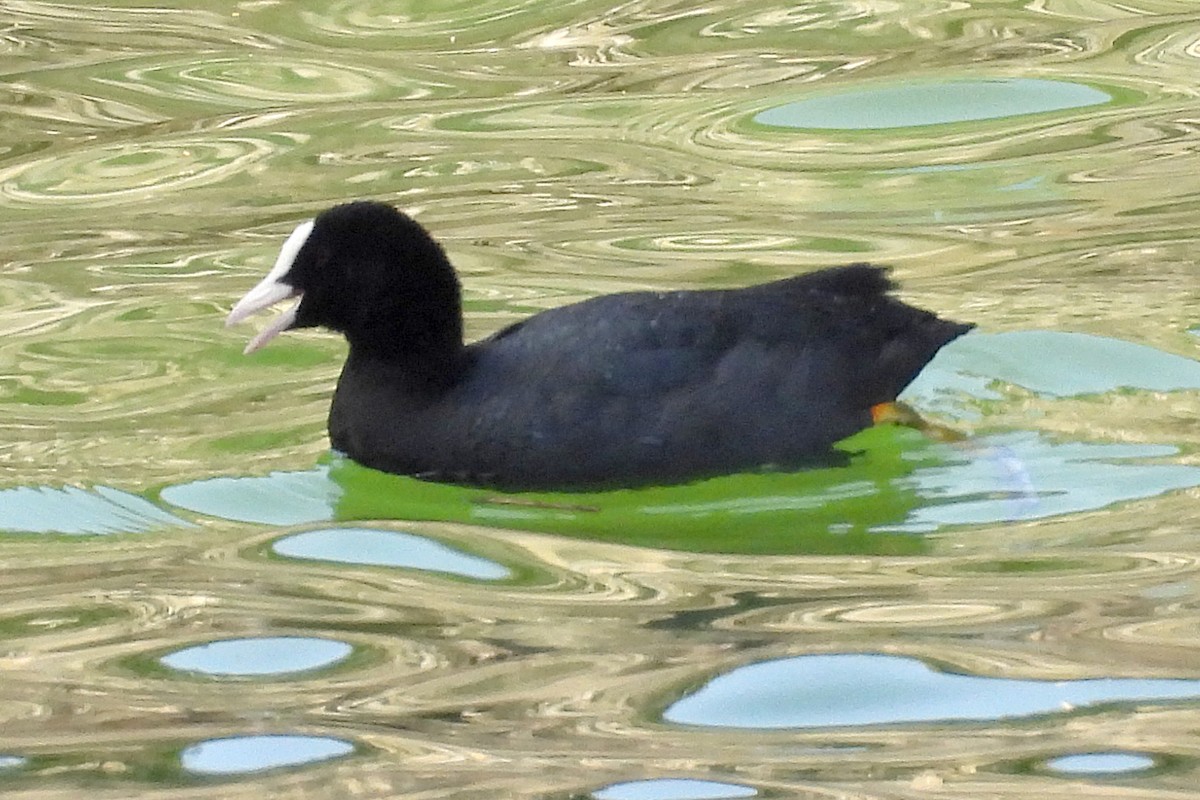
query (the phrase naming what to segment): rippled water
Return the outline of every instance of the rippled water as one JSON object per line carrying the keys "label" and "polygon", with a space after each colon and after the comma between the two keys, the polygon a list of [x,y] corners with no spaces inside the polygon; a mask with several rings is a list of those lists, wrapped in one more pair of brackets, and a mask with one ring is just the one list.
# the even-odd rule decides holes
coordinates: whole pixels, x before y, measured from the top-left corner
{"label": "rippled water", "polygon": [[[1200,284],[1195,258],[1200,194],[1199,30],[1191,0],[892,3],[881,2],[551,3],[540,0],[64,4],[23,0],[0,4],[0,206],[5,240],[0,281],[0,790],[33,796],[648,797],[1189,796],[1196,783],[1198,522],[1200,487]],[[620,289],[741,285],[853,259],[892,264],[907,299],[981,328],[944,351],[910,391],[910,403],[971,435],[952,445],[885,428],[857,437],[851,467],[792,475],[745,475],[644,492],[508,496],[384,476],[328,455],[323,420],[345,345],[329,335],[292,333],[249,359],[240,354],[249,331],[222,329],[223,313],[272,263],[279,242],[304,217],[351,196],[390,199],[415,213],[445,244],[464,276],[469,335],[479,336],[537,310]],[[775,664],[818,669],[812,680],[750,682],[742,705],[681,721],[671,710]],[[783,724],[737,721],[758,702]],[[1097,702],[1072,691],[1120,686]],[[972,706],[972,686],[1001,708]]]}

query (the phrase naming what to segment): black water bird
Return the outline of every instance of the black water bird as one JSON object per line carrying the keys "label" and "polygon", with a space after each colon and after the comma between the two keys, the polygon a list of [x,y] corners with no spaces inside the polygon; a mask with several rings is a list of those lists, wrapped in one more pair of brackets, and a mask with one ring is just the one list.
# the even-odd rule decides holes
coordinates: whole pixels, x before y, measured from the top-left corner
{"label": "black water bird", "polygon": [[291,297],[296,301],[248,344],[249,353],[286,329],[322,326],[344,334],[350,349],[332,401],[328,424],[332,446],[363,465],[398,474],[506,489],[595,489],[681,482],[746,470],[797,468],[838,458],[831,445],[872,424],[874,411],[893,401],[942,346],[973,327],[939,318],[889,296],[894,287],[880,267],[857,263],[739,289],[621,293],[603,296],[536,314],[473,344],[464,344],[459,280],[442,249],[419,223],[385,203],[360,201],[333,207],[299,226],[287,239],[271,272],[232,308],[227,325]]}

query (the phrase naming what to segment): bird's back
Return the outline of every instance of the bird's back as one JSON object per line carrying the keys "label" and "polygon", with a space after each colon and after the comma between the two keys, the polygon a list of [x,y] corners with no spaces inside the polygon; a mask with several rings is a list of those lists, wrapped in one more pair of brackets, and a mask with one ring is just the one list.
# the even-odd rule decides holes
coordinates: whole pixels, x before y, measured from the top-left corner
{"label": "bird's back", "polygon": [[538,314],[467,348],[460,379],[441,394],[362,374],[376,368],[348,362],[337,395],[371,396],[389,413],[371,415],[335,402],[330,421],[334,444],[360,462],[392,471],[512,488],[579,488],[679,481],[766,466],[795,467],[830,458],[832,444],[871,424],[870,407],[894,399],[944,344],[969,329],[893,299],[883,269],[856,264],[741,289],[609,295]]}

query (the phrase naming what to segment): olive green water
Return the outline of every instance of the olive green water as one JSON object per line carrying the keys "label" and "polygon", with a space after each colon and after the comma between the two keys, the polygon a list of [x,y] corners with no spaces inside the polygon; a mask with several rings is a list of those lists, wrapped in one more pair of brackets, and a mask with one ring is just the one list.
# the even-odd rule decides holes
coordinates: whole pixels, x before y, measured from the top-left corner
{"label": "olive green water", "polygon": [[[0,3],[0,792],[32,797],[855,797],[1191,797],[1200,771],[1200,696],[1155,694],[1156,679],[1199,679],[1200,273],[1195,258],[1200,197],[1200,29],[1193,2],[764,3],[418,2],[238,3]],[[911,431],[877,430],[855,441],[851,467],[796,475],[750,475],[649,492],[509,497],[382,476],[329,456],[323,421],[345,345],[330,335],[289,333],[252,358],[240,353],[253,328],[223,329],[223,314],[268,269],[285,234],[324,206],[358,196],[390,200],[413,212],[443,241],[463,276],[472,338],[540,309],[615,290],[740,285],[855,259],[891,264],[906,299],[981,328],[942,353],[909,393],[912,404],[971,435],[964,445],[930,443]],[[677,713],[714,678],[758,665],[842,663],[879,653],[860,684],[799,695],[749,683],[744,706],[778,711],[785,725],[744,723],[732,713],[683,722]],[[916,663],[1012,688],[1013,709],[932,711],[942,684],[917,690],[901,678]],[[1098,704],[1068,699],[1091,678],[1124,679]],[[805,721],[808,707],[866,709],[848,725]],[[1034,714],[1018,708],[1059,680],[1063,699]]]}

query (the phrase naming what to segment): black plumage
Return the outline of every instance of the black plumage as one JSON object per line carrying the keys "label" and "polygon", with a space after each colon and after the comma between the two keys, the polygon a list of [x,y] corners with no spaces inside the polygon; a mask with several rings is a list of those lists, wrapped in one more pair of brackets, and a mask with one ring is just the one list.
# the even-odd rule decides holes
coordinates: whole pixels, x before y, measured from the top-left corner
{"label": "black plumage", "polygon": [[383,203],[357,202],[331,208],[290,239],[271,274],[233,310],[232,322],[284,297],[300,295],[299,303],[276,328],[320,325],[344,333],[351,347],[330,408],[329,431],[332,445],[365,466],[432,479],[515,489],[582,489],[668,483],[761,468],[793,468],[835,460],[834,443],[872,424],[871,407],[893,400],[943,345],[971,328],[905,304],[888,294],[893,287],[882,268],[858,263],[740,289],[626,293],[603,296],[537,314],[472,344],[463,344],[459,283],[443,251],[418,223]]}

